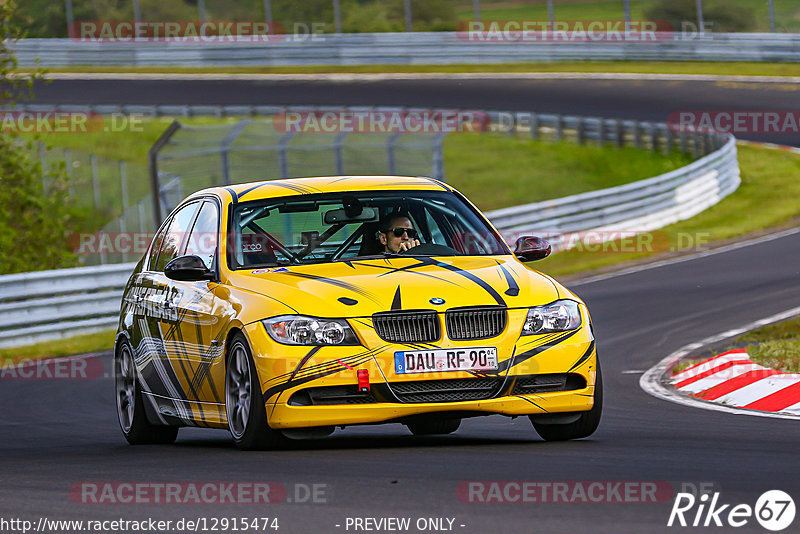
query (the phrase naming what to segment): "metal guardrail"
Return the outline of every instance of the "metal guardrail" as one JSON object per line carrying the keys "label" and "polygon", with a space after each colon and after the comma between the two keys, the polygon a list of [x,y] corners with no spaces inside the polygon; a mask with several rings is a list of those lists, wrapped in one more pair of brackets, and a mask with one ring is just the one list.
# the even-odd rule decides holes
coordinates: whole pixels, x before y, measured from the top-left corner
{"label": "metal guardrail", "polygon": [[800,62],[800,34],[715,33],[693,34],[659,34],[655,41],[634,41],[486,42],[470,40],[458,32],[416,32],[405,33],[322,34],[295,36],[289,35],[277,42],[248,43],[244,42],[91,42],[67,39],[26,39],[9,44],[22,67],[40,66],[48,67],[82,65],[105,66],[149,66],[166,65],[199,66],[231,65],[248,66],[415,64],[493,63],[543,61],[602,60],[643,61],[727,61]]}
{"label": "metal guardrail", "polygon": [[[487,216],[510,243],[520,235],[532,233],[549,238],[555,249],[567,248],[587,238],[591,240],[615,239],[615,232],[623,232],[629,235],[653,230],[691,217],[715,204],[738,188],[740,177],[735,139],[730,135],[722,147],[687,166],[652,178],[616,187],[540,202],[487,212]],[[584,235],[568,236],[577,232]]]}
{"label": "metal guardrail", "polygon": [[0,347],[12,347],[115,327],[118,321],[122,291],[135,265],[134,263],[54,270],[0,276]]}
{"label": "metal guardrail", "polygon": [[[534,138],[546,136],[559,140],[570,138],[578,142],[614,143],[618,146],[631,145],[656,151],[668,152],[678,149],[704,156],[685,167],[659,176],[612,188],[488,212],[487,216],[512,244],[518,235],[534,233],[550,238],[556,248],[567,248],[564,237],[571,233],[589,231],[608,231],[612,240],[614,230],[629,233],[649,231],[695,215],[736,190],[740,182],[735,139],[729,135],[673,132],[664,124],[622,120],[519,113],[487,112],[494,130],[527,134]],[[0,347],[16,346],[112,327],[117,323],[122,291],[134,263],[120,264],[0,276]]]}

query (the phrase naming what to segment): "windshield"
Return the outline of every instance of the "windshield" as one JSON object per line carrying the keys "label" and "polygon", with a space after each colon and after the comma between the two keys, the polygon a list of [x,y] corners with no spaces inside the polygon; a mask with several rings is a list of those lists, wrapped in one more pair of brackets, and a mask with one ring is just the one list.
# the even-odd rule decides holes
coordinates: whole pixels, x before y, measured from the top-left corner
{"label": "windshield", "polygon": [[[332,262],[359,258],[401,255],[414,256],[509,255],[508,249],[498,236],[475,212],[471,207],[454,194],[443,191],[400,191],[396,192],[348,192],[269,199],[239,204],[233,210],[228,263],[233,269]],[[415,246],[406,250],[393,249],[385,241],[399,234],[394,240],[412,240]]]}

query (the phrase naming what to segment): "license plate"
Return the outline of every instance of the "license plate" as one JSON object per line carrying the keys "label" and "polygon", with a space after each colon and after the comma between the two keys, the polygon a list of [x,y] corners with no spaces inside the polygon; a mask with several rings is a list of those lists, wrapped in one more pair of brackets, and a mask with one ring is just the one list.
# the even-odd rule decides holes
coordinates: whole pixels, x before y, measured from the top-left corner
{"label": "license plate", "polygon": [[498,369],[496,346],[476,348],[440,349],[417,351],[401,351],[395,352],[395,368],[396,374],[408,374],[432,372],[471,371],[486,371]]}

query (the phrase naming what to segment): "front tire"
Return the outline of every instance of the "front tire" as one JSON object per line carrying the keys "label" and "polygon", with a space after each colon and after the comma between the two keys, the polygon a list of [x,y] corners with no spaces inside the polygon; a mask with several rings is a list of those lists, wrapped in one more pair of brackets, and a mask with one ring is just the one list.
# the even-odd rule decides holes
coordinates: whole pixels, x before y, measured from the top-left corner
{"label": "front tire", "polygon": [[170,444],[176,440],[179,428],[172,426],[164,426],[154,425],[148,422],[145,412],[141,389],[137,376],[132,347],[127,339],[121,339],[118,344],[114,360],[114,371],[116,394],[116,404],[119,423],[124,436],[130,444]]}
{"label": "front tire", "polygon": [[534,422],[531,416],[531,421],[536,432],[546,441],[561,441],[584,438],[593,434],[599,426],[602,412],[603,394],[603,387],[601,371],[598,363],[594,394],[594,405],[589,411],[581,413],[580,417],[576,421],[566,424],[546,424]]}
{"label": "front tire", "polygon": [[265,404],[260,388],[260,384],[248,343],[242,334],[238,333],[231,340],[227,358],[225,386],[226,412],[229,430],[238,448],[242,450],[266,450],[278,448],[286,442],[282,434],[269,428],[266,415]]}

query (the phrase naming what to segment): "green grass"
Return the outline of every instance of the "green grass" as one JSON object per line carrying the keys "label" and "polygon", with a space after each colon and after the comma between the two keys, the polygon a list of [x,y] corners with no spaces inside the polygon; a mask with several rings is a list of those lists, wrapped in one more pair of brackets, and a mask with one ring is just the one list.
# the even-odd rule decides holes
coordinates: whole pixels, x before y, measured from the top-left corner
{"label": "green grass", "polygon": [[51,67],[48,72],[81,73],[142,73],[213,74],[229,73],[236,74],[304,74],[349,73],[381,74],[406,73],[512,73],[545,72],[620,73],[756,76],[800,76],[800,64],[792,63],[720,62],[632,62],[620,61],[586,62],[532,62],[520,63],[429,65],[397,65],[393,64],[353,66],[328,65],[272,67],[193,67],[171,66],[135,67],[88,66]]}
{"label": "green grass", "polygon": [[[621,0],[582,0],[560,1],[556,0],[554,7],[555,18],[559,20],[622,20],[624,16]],[[502,0],[498,1],[481,0],[481,19],[485,21],[494,20],[548,20],[547,4],[545,0]],[[716,6],[731,7],[743,7],[749,9],[753,15],[754,31],[770,32],[768,7],[766,0],[703,0],[706,10]],[[795,0],[774,0],[777,31],[782,32],[800,32],[800,4]],[[654,4],[656,0],[638,0],[630,2],[632,20],[644,20],[646,10]],[[472,20],[474,16],[472,2],[462,1],[457,11],[460,20]]]}
{"label": "green grass", "polygon": [[[769,325],[759,329],[744,334],[734,339],[738,343],[758,343],[773,340],[788,340],[800,337],[800,317],[796,317],[785,321]],[[800,355],[800,350],[797,354]]]}
{"label": "green grass", "polygon": [[65,356],[95,352],[108,351],[113,349],[116,330],[105,330],[100,332],[75,336],[68,338],[34,344],[20,347],[6,348],[0,348],[0,364],[8,362],[17,362],[21,360],[28,359]]}
{"label": "green grass", "polygon": [[[488,210],[614,186],[667,172],[689,163],[692,159],[678,154],[667,156],[629,148],[621,149],[588,145],[580,147],[575,144],[533,141],[529,137],[488,134],[450,134],[444,141],[445,168],[448,180],[476,202],[481,209]],[[150,187],[145,165],[147,152],[172,119],[145,119],[137,131],[53,134],[42,137],[52,147],[50,159],[63,158],[63,149],[71,149],[79,164],[70,171],[80,181],[79,204],[89,210],[93,209],[90,166],[85,154],[92,152],[104,158],[119,159],[140,164],[129,168],[129,205],[149,195]],[[165,162],[161,168],[187,176],[185,193],[220,182],[219,157],[203,156],[179,163]],[[331,151],[290,153],[290,169],[301,170],[305,176],[332,173]],[[345,167],[359,173],[370,173],[387,164],[383,150],[349,149]],[[119,199],[120,181],[117,166],[110,164],[98,166],[100,186],[103,198]],[[237,164],[260,170],[248,180],[266,179],[278,172],[277,166],[269,167],[264,158],[245,153],[237,158]],[[179,120],[187,125],[210,124],[231,124],[241,119],[192,118]],[[306,134],[299,142],[304,145],[333,142],[333,136]],[[374,142],[376,137],[357,133],[348,140]],[[269,129],[260,128],[262,142],[269,133]],[[413,160],[398,151],[400,162]],[[178,139],[180,132],[174,138],[184,144],[186,139]],[[627,165],[619,166],[620,157]],[[98,228],[83,228],[92,232]]]}
{"label": "green grass", "polygon": [[774,369],[789,373],[800,373],[800,330],[795,333],[798,337],[792,339],[768,341],[758,344],[749,346],[747,350],[752,361],[768,368]]}
{"label": "green grass", "polygon": [[622,243],[618,242],[606,244],[606,250],[572,250],[555,254],[534,264],[537,269],[557,277],[616,267],[625,262],[640,261],[665,253],[686,253],[705,249],[715,244],[765,230],[794,224],[800,216],[800,181],[796,179],[800,171],[800,155],[758,147],[740,146],[739,158],[743,182],[737,191],[695,217],[646,234],[638,242],[632,239]]}
{"label": "green grass", "polygon": [[547,141],[533,141],[526,137],[511,137],[499,134],[464,134],[447,136],[444,145],[446,180],[475,202],[482,211],[534,202],[620,185],[674,170],[691,162],[691,158],[677,153],[667,156],[630,148],[619,149],[608,146],[587,145],[579,147],[572,143],[555,143]]}
{"label": "green grass", "polygon": [[769,368],[791,373],[800,373],[800,316],[795,318],[761,328],[738,337],[735,341],[739,344],[748,344],[746,349],[752,361]]}

